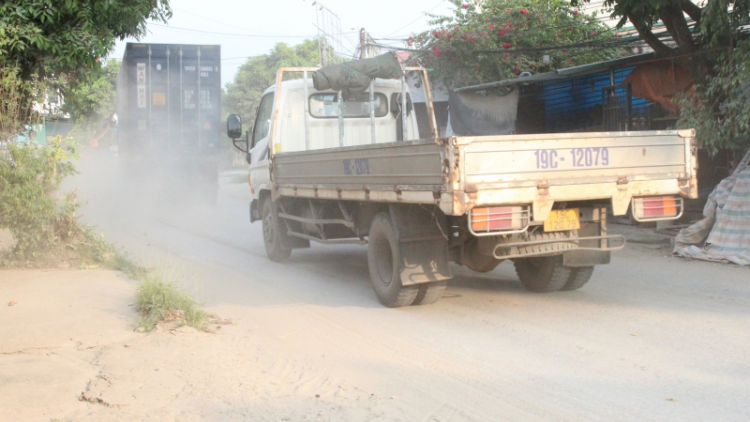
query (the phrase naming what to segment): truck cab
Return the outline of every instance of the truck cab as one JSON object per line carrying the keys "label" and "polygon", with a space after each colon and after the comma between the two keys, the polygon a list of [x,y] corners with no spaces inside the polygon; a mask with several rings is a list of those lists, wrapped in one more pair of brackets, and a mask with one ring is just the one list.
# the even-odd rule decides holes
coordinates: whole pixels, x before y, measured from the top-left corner
{"label": "truck cab", "polygon": [[[260,220],[259,206],[260,198],[271,194],[270,153],[269,148],[273,148],[273,153],[291,152],[398,142],[403,140],[401,108],[401,83],[397,80],[376,79],[372,86],[372,108],[370,92],[347,98],[334,90],[316,91],[311,80],[307,78],[307,87],[302,79],[285,81],[270,87],[264,92],[248,137],[249,182],[253,196],[251,221]],[[418,122],[411,101],[411,96],[406,94],[406,136],[415,139],[419,138]],[[277,139],[271,144],[271,130],[275,112],[277,120]],[[354,161],[351,165],[351,172],[363,172],[362,163]],[[306,143],[305,129],[308,131]],[[343,116],[339,113],[343,107]]]}

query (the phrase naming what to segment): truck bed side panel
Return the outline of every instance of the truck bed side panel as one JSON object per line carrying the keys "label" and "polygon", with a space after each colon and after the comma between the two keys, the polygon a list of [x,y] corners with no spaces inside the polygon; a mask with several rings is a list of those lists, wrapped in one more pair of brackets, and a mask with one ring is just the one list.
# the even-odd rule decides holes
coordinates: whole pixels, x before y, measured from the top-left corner
{"label": "truck bed side panel", "polygon": [[442,190],[445,180],[443,161],[444,147],[434,141],[381,144],[301,152],[278,153],[273,158],[273,172],[274,182],[281,187],[310,187],[370,190],[387,189],[392,191],[396,187],[401,190]]}

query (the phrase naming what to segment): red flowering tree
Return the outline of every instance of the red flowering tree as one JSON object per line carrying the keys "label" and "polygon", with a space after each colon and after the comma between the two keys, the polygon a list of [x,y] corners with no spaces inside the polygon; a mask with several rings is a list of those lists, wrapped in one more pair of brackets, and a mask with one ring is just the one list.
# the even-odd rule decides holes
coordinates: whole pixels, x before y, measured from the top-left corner
{"label": "red flowering tree", "polygon": [[[564,0],[492,0],[477,1],[452,0],[456,7],[454,16],[441,16],[431,15],[432,30],[410,36],[405,42],[409,48],[423,50],[412,55],[412,59],[430,69],[432,76],[450,87],[455,87],[496,81],[516,77],[522,72],[527,71],[533,74],[615,58],[619,52],[610,43],[616,40],[617,32],[596,19],[596,14],[588,15]],[[591,43],[583,48],[581,43]]]}

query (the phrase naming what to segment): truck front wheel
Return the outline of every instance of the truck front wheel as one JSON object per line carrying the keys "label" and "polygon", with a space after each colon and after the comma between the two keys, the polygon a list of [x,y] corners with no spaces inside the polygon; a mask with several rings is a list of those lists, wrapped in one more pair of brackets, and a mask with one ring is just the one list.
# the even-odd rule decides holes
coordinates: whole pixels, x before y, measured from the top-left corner
{"label": "truck front wheel", "polygon": [[368,266],[372,284],[380,302],[386,307],[393,308],[411,305],[415,300],[419,291],[419,286],[403,286],[401,282],[399,263],[401,258],[398,240],[389,213],[382,212],[375,216],[370,229],[368,240]]}
{"label": "truck front wheel", "polygon": [[557,256],[537,257],[516,259],[514,263],[516,272],[525,288],[530,291],[538,293],[545,293],[557,291],[563,288],[568,282],[571,277],[571,268],[563,266],[563,258],[561,254]]}
{"label": "truck front wheel", "polygon": [[282,228],[278,219],[277,214],[273,212],[274,203],[268,198],[263,201],[262,222],[263,237],[265,249],[270,260],[274,262],[283,262],[291,256],[291,249],[287,249],[282,246],[281,239],[281,232]]}

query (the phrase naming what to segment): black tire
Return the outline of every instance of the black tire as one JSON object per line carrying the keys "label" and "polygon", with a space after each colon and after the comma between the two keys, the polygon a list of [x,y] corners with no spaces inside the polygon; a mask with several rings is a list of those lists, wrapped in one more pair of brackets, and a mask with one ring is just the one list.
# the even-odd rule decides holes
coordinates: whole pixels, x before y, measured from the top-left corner
{"label": "black tire", "polygon": [[418,285],[418,293],[412,305],[423,305],[432,304],[438,301],[442,296],[447,286],[447,280],[435,282],[425,283]]}
{"label": "black tire", "polygon": [[272,208],[274,205],[270,198],[263,201],[262,218],[262,223],[264,244],[267,255],[272,262],[285,262],[291,255],[291,249],[284,248],[281,243],[281,232],[282,228]]}
{"label": "black tire", "polygon": [[539,257],[517,259],[514,263],[516,272],[525,288],[530,291],[538,293],[547,293],[557,291],[565,286],[571,275],[571,268],[563,266],[562,261],[562,255],[557,256]]}
{"label": "black tire", "polygon": [[371,226],[368,238],[368,266],[372,284],[380,302],[386,307],[393,308],[411,305],[415,300],[419,291],[419,286],[410,286],[404,287],[401,282],[400,273],[398,263],[401,259],[398,242],[389,213],[382,212],[375,216]]}
{"label": "black tire", "polygon": [[592,275],[594,270],[593,266],[589,267],[581,267],[571,268],[571,273],[566,284],[562,288],[561,290],[566,291],[570,291],[579,289],[585,285],[590,279]]}

